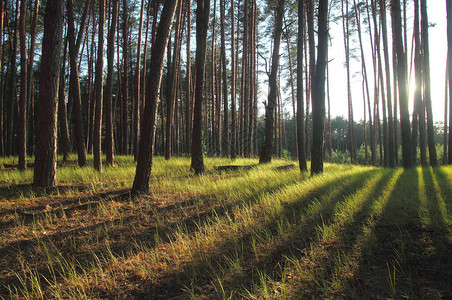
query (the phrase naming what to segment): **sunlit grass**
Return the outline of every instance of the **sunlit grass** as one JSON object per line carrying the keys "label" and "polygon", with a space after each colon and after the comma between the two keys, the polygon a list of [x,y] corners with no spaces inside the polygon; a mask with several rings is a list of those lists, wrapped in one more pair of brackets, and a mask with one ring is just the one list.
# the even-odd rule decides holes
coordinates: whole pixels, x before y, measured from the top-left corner
{"label": "sunlit grass", "polygon": [[0,276],[0,297],[34,299],[136,298],[180,298],[251,299],[348,298],[427,297],[432,293],[447,294],[442,283],[430,283],[428,292],[417,280],[431,280],[412,268],[418,260],[430,259],[449,267],[450,260],[441,254],[450,247],[452,168],[397,170],[358,166],[326,164],[324,174],[311,177],[309,173],[301,174],[298,169],[277,170],[277,166],[286,165],[288,161],[276,160],[271,164],[259,165],[257,159],[236,159],[232,165],[257,165],[239,171],[217,172],[215,166],[231,164],[228,159],[206,158],[206,173],[195,177],[190,169],[190,158],[176,158],[166,161],[161,157],[155,157],[150,183],[150,194],[131,199],[129,192],[135,173],[133,157],[117,156],[115,166],[105,166],[101,175],[90,166],[80,168],[76,166],[76,156],[71,156],[68,162],[59,165],[57,174],[58,188],[45,190],[31,187],[31,171],[1,170],[0,187],[5,195],[1,202],[0,268],[5,270]]}

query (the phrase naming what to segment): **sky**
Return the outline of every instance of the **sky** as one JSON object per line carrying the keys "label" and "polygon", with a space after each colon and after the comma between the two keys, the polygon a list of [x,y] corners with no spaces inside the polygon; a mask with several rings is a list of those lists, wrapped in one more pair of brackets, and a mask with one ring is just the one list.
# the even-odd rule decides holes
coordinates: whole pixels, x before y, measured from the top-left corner
{"label": "sky", "polygon": [[[429,29],[431,90],[433,113],[435,122],[444,120],[445,79],[447,51],[446,0],[430,0],[428,3],[428,16],[430,25]],[[345,54],[343,41],[342,24],[340,21],[338,24],[330,23],[330,35],[332,38],[329,51],[329,58],[333,60],[329,63],[330,73],[331,112],[332,116],[341,116],[348,117],[347,106],[346,70],[344,66],[345,60]],[[351,61],[351,74],[355,76],[351,79],[352,91],[352,97],[355,121],[363,120],[363,111],[361,65],[361,60],[355,59]],[[368,37],[368,33],[363,31],[365,48],[365,57],[368,76],[372,76],[373,70],[371,57],[370,42]],[[412,11],[413,7],[412,1],[409,1],[407,19],[408,27],[408,41],[409,47],[408,52],[409,58],[411,55],[411,46],[413,23],[414,20]],[[411,114],[413,108],[413,97],[412,88],[410,88],[409,110]],[[371,98],[373,100],[373,77],[369,77]],[[359,48],[358,39],[356,34],[356,53],[359,58]],[[390,27],[390,17],[388,10],[387,18]],[[387,31],[392,31],[389,26]],[[392,39],[388,42],[392,45]],[[392,61],[391,50],[389,52]]]}

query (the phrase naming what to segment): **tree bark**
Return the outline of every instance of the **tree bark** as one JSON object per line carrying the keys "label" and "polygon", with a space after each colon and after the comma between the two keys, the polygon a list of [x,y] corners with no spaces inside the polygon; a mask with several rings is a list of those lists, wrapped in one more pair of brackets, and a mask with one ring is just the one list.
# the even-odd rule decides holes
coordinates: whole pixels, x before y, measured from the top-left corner
{"label": "tree bark", "polygon": [[423,87],[425,105],[427,116],[427,133],[430,165],[433,167],[437,167],[438,163],[436,150],[436,146],[434,138],[434,130],[433,117],[431,95],[430,72],[429,40],[428,29],[427,1],[428,0],[420,0],[421,8],[421,35],[423,50],[423,81],[424,89]]}
{"label": "tree bark", "polygon": [[324,136],[325,99],[325,72],[328,49],[328,23],[327,19],[328,11],[328,0],[319,0],[318,25],[318,45],[317,64],[315,74],[313,106],[312,112],[313,126],[311,157],[311,174],[323,173],[323,151],[322,151]]}
{"label": "tree bark", "polygon": [[392,0],[393,24],[393,37],[395,40],[397,59],[397,69],[399,92],[400,119],[401,125],[402,147],[402,155],[403,167],[407,169],[412,167],[411,150],[411,135],[408,105],[408,97],[406,87],[406,61],[405,54],[402,42],[401,14],[400,7],[400,0]]}
{"label": "tree bark", "polygon": [[66,161],[70,150],[70,143],[68,127],[67,116],[66,98],[65,94],[66,84],[66,80],[65,76],[66,66],[67,51],[68,41],[66,36],[66,40],[64,44],[64,49],[63,60],[61,69],[60,74],[60,79],[58,97],[58,118],[59,128],[58,132],[59,136],[59,148],[63,156],[63,161]]}
{"label": "tree bark", "polygon": [[0,155],[3,156],[4,154],[4,137],[3,133],[4,131],[4,127],[3,125],[4,121],[3,114],[4,116],[3,93],[4,79],[3,72],[4,66],[3,61],[4,57],[3,38],[3,32],[4,10],[4,1],[0,1],[0,50],[1,54],[0,65],[0,77],[1,81],[0,86]]}
{"label": "tree bark", "polygon": [[235,42],[235,8],[234,1],[231,1],[231,147],[230,151],[231,155],[231,159],[235,159],[237,156],[237,137],[236,104],[236,65]]}
{"label": "tree bark", "polygon": [[451,1],[446,0],[447,12],[447,29],[448,51],[448,73],[449,95],[449,124],[448,147],[448,164],[452,164],[452,129],[451,131],[452,125],[452,94],[451,90],[452,84],[452,5]]}
{"label": "tree bark", "polygon": [[122,126],[122,137],[121,152],[124,156],[128,154],[128,112],[129,90],[128,86],[129,80],[129,51],[128,32],[129,28],[128,21],[129,16],[128,9],[128,0],[123,0],[123,9],[122,30],[122,34],[123,42],[122,46],[123,52],[123,67],[122,90]]}
{"label": "tree bark", "polygon": [[35,124],[35,110],[33,90],[33,69],[36,39],[36,31],[37,21],[39,9],[39,0],[35,0],[33,15],[31,23],[30,32],[30,41],[28,55],[27,78],[27,95],[28,117],[27,151],[31,156],[34,150]]}
{"label": "tree bark", "polygon": [[81,168],[86,165],[86,151],[84,134],[83,129],[83,124],[80,91],[79,72],[77,63],[78,49],[76,48],[74,28],[73,5],[72,0],[68,0],[66,4],[67,5],[68,25],[69,54],[70,58],[70,66],[71,70],[70,77],[70,87],[69,96],[72,99],[75,126],[74,128],[75,134],[78,157],[78,164]]}
{"label": "tree bark", "polygon": [[133,134],[133,147],[134,160],[137,161],[138,151],[139,130],[140,114],[140,109],[143,98],[141,94],[140,81],[141,83],[141,57],[142,37],[143,23],[145,0],[141,1],[140,17],[138,33],[137,59],[136,71],[135,86],[136,100],[134,105],[133,120],[133,127],[134,125]]}
{"label": "tree bark", "polygon": [[26,6],[26,0],[20,0],[20,21],[19,19],[20,61],[21,68],[20,77],[20,85],[19,108],[18,144],[18,169],[23,172],[26,168],[26,129],[27,99],[27,62],[25,32]]}
{"label": "tree bark", "polygon": [[275,19],[274,36],[271,72],[269,79],[269,94],[265,114],[265,137],[259,159],[259,163],[267,163],[271,162],[274,141],[273,138],[274,130],[273,126],[274,120],[274,111],[277,99],[277,90],[278,88],[277,79],[279,64],[279,55],[282,31],[285,1],[283,0],[279,0],[278,5],[275,9]]}
{"label": "tree bark", "polygon": [[230,152],[230,147],[229,124],[229,110],[228,97],[227,74],[226,58],[225,31],[225,0],[220,0],[220,10],[221,44],[221,54],[222,74],[223,86],[222,84],[223,94],[223,113],[224,111],[223,120],[222,147],[223,153],[222,151],[223,156],[228,157]]}
{"label": "tree bark", "polygon": [[141,121],[141,130],[139,149],[136,172],[132,189],[132,193],[137,193],[142,192],[147,193],[149,190],[149,181],[152,168],[153,151],[155,138],[155,133],[158,103],[158,99],[160,90],[163,68],[164,58],[170,34],[176,7],[178,0],[167,0],[164,5],[157,31],[156,37],[151,50],[150,67],[150,71],[147,77],[146,92],[144,112],[144,117]]}
{"label": "tree bark", "polygon": [[207,42],[207,36],[210,8],[210,0],[197,0],[196,23],[196,82],[195,91],[194,114],[193,125],[192,140],[191,169],[193,169],[196,175],[200,174],[204,172],[204,167],[202,143],[202,134],[201,130],[202,126],[202,113],[203,91]]}
{"label": "tree bark", "polygon": [[392,91],[390,74],[389,53],[389,49],[387,33],[386,10],[385,0],[380,0],[380,12],[382,29],[384,60],[386,76],[386,91],[388,116],[387,127],[388,140],[387,145],[387,150],[388,166],[395,169],[395,160],[394,137],[394,133],[395,133],[393,116],[392,109],[392,99],[391,95]]}
{"label": "tree bark", "polygon": [[54,186],[56,182],[56,121],[59,73],[60,69],[63,23],[64,15],[63,17],[64,2],[59,0],[47,0],[46,9],[44,20],[44,35],[42,43],[42,53],[40,79],[40,85],[38,103],[38,112],[36,138],[36,153],[34,175],[34,184],[38,186]]}
{"label": "tree bark", "polygon": [[98,172],[102,173],[101,144],[101,139],[103,99],[103,67],[104,45],[105,11],[105,0],[99,0],[99,17],[98,24],[99,28],[98,32],[97,55],[97,59],[95,69],[95,95],[96,107],[94,123],[93,144],[94,167]]}
{"label": "tree bark", "polygon": [[117,27],[117,20],[118,14],[119,0],[113,0],[112,5],[112,10],[110,27],[108,35],[107,48],[107,71],[106,84],[104,92],[106,127],[105,147],[106,155],[106,162],[110,165],[114,165],[114,147],[113,128],[113,124],[112,97],[112,85],[113,81],[115,42],[115,38]]}

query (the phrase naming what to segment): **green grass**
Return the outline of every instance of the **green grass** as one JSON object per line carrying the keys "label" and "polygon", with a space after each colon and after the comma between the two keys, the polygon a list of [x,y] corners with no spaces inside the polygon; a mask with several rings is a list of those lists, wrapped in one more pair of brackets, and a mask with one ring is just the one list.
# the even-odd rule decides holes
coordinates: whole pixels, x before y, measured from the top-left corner
{"label": "green grass", "polygon": [[[213,166],[231,164],[230,159],[206,158],[206,174],[195,177],[189,169],[189,158],[172,158],[169,162],[156,156],[151,178],[149,194],[132,199],[129,194],[135,171],[132,157],[117,156],[115,167],[105,166],[101,175],[91,167],[77,168],[75,155],[68,162],[59,166],[57,175],[58,187],[50,189],[39,189],[32,186],[32,169],[22,173],[12,168],[0,168],[0,299],[109,299],[114,298],[241,299],[359,298],[364,299],[395,298],[452,298],[452,167],[407,170],[327,164],[323,175],[300,174],[298,168],[281,171],[275,168],[289,162],[277,160],[270,164],[235,172],[216,172]],[[232,163],[243,165],[257,164],[257,159],[238,159]],[[1,165],[14,163],[13,157],[0,160]]]}

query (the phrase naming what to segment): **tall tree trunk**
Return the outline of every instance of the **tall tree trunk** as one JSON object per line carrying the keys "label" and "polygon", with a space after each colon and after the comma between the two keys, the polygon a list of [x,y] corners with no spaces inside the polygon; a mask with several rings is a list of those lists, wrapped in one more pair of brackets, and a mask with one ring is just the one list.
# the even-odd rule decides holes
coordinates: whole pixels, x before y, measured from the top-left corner
{"label": "tall tree trunk", "polygon": [[114,149],[113,128],[113,124],[112,97],[112,89],[114,65],[114,54],[115,38],[117,26],[118,9],[119,5],[119,0],[113,0],[112,5],[111,21],[108,35],[107,48],[107,71],[106,84],[104,94],[105,109],[106,127],[105,147],[106,155],[106,160],[107,164],[114,165]]}
{"label": "tall tree trunk", "polygon": [[128,86],[129,82],[129,51],[128,32],[129,28],[128,21],[129,16],[128,11],[128,0],[123,0],[123,9],[122,30],[123,46],[122,44],[123,52],[123,68],[122,91],[122,136],[121,153],[125,156],[128,152],[128,112],[129,90]]}
{"label": "tall tree trunk", "polygon": [[99,0],[99,18],[98,22],[99,28],[98,32],[97,59],[95,69],[95,95],[96,107],[94,123],[93,145],[94,167],[98,172],[102,173],[101,145],[102,114],[103,104],[103,67],[104,45],[105,11],[105,0]]}
{"label": "tall tree trunk", "polygon": [[16,2],[16,8],[14,16],[13,28],[10,34],[12,41],[12,45],[10,45],[10,59],[8,87],[7,98],[7,116],[6,132],[7,136],[6,145],[6,155],[13,155],[14,153],[13,139],[14,133],[14,126],[13,128],[14,119],[16,96],[16,74],[17,68],[16,64],[17,48],[17,27],[19,10],[19,6]]}
{"label": "tall tree trunk", "polygon": [[62,39],[64,2],[59,0],[47,0],[44,21],[44,35],[42,43],[42,51],[39,95],[37,108],[38,112],[36,138],[36,153],[34,173],[34,184],[38,186],[54,186],[56,183],[56,121],[59,73],[61,64],[61,51]]}
{"label": "tall tree trunk", "polygon": [[4,116],[3,94],[4,78],[5,78],[3,74],[4,66],[3,62],[4,58],[4,54],[3,39],[3,33],[4,11],[4,1],[0,1],[0,51],[1,55],[0,64],[0,81],[1,79],[0,88],[0,155],[3,156],[4,154],[4,134],[3,136],[4,128],[4,121],[3,114]]}
{"label": "tall tree trunk", "polygon": [[165,54],[169,39],[176,6],[178,1],[176,0],[166,0],[160,18],[155,41],[152,46],[150,62],[150,71],[147,78],[145,104],[144,111],[144,115],[149,117],[142,118],[141,123],[139,152],[135,177],[132,189],[132,193],[149,192],[149,180],[152,168],[153,153],[154,147],[156,122],[158,107],[158,99],[160,90],[163,68]]}
{"label": "tall tree trunk", "polygon": [[192,118],[191,107],[193,102],[191,84],[192,84],[191,65],[191,53],[190,49],[191,43],[191,1],[186,1],[187,9],[186,7],[187,13],[187,33],[186,58],[187,62],[186,71],[186,117],[185,122],[186,120],[185,129],[185,150],[186,154],[190,153],[191,127],[192,129]]}
{"label": "tall tree trunk", "polygon": [[388,137],[387,147],[388,166],[395,169],[395,160],[394,137],[394,126],[392,108],[392,99],[391,95],[392,91],[390,74],[389,51],[388,39],[387,34],[386,9],[385,0],[380,0],[380,11],[382,28],[383,46],[385,68],[386,76],[386,89],[388,116],[388,126],[387,131]]}
{"label": "tall tree trunk", "polygon": [[447,165],[448,138],[447,132],[448,132],[447,116],[448,106],[448,72],[447,68],[448,60],[450,58],[447,58],[446,66],[445,81],[445,92],[444,113],[444,122],[443,143],[443,160],[442,165]]}
{"label": "tall tree trunk", "polygon": [[19,170],[24,171],[26,168],[26,129],[27,97],[27,62],[25,32],[26,6],[26,0],[20,0],[20,16],[19,25],[20,47],[20,63],[21,67],[20,78],[20,86],[19,109],[19,113],[18,148],[18,166]]}
{"label": "tall tree trunk", "polygon": [[446,1],[447,11],[447,29],[448,51],[448,57],[449,57],[447,65],[448,65],[448,73],[449,95],[449,118],[448,153],[448,165],[452,164],[452,107],[452,77],[452,5],[451,1]]}
{"label": "tall tree trunk", "polygon": [[166,119],[165,142],[165,159],[170,159],[172,151],[172,141],[174,117],[174,109],[177,96],[176,87],[177,89],[177,69],[178,65],[177,62],[180,50],[180,43],[179,34],[181,25],[182,7],[182,0],[180,0],[177,7],[176,12],[176,25],[175,29],[174,38],[173,57],[171,65],[171,71],[169,71],[169,76],[167,82],[168,93],[167,94]]}
{"label": "tall tree trunk", "polygon": [[360,48],[362,68],[363,82],[365,90],[365,94],[363,94],[364,118],[364,131],[365,153],[365,159],[367,165],[367,140],[366,131],[367,127],[366,118],[366,103],[365,99],[367,99],[367,103],[369,122],[370,140],[371,146],[370,144],[371,150],[372,164],[375,165],[375,155],[374,151],[375,147],[375,136],[373,133],[373,128],[371,108],[370,99],[370,95],[369,84],[368,79],[363,46],[362,39],[361,22],[360,13],[357,8],[356,0],[354,0],[355,14],[357,25],[358,35]]}
{"label": "tall tree trunk", "polygon": [[414,33],[415,53],[414,57],[415,79],[414,102],[414,106],[412,127],[412,161],[416,163],[417,149],[417,137],[419,132],[420,159],[423,167],[427,167],[425,139],[426,134],[425,131],[425,108],[422,97],[422,51],[420,41],[419,18],[419,0],[414,0]]}
{"label": "tall tree trunk", "polygon": [[141,57],[142,37],[143,23],[145,4],[145,0],[141,0],[140,18],[138,31],[137,60],[136,71],[135,86],[136,100],[134,105],[133,120],[133,147],[134,160],[137,161],[138,151],[139,130],[140,114],[140,109],[143,97],[141,94],[140,81],[141,83]]}
{"label": "tall tree trunk", "polygon": [[69,95],[72,99],[73,109],[74,115],[76,144],[78,155],[78,165],[81,167],[86,165],[86,151],[84,134],[83,129],[83,124],[81,103],[80,90],[79,73],[77,61],[78,51],[76,47],[75,40],[74,26],[73,7],[72,0],[68,0],[66,3],[67,7],[68,23],[68,34],[69,46],[70,66],[71,70],[70,77],[70,84]]}
{"label": "tall tree trunk", "polygon": [[278,5],[275,9],[275,20],[274,37],[271,71],[269,79],[269,94],[265,114],[265,136],[264,141],[259,159],[260,163],[270,163],[273,151],[273,134],[274,130],[273,125],[274,111],[277,99],[277,91],[278,87],[277,82],[277,78],[279,66],[279,55],[282,32],[282,27],[284,12],[285,0],[279,0]]}
{"label": "tall tree trunk", "polygon": [[237,132],[236,109],[236,65],[235,42],[235,10],[234,1],[231,1],[231,17],[230,15],[231,21],[231,159],[235,159],[237,156]]}
{"label": "tall tree trunk", "polygon": [[66,77],[65,79],[67,52],[68,40],[67,37],[64,43],[64,49],[63,60],[61,69],[60,73],[60,77],[58,97],[58,118],[59,128],[58,132],[59,138],[59,148],[63,155],[63,161],[66,161],[70,150],[70,143],[68,127],[67,116],[66,97],[65,93],[66,85]]}
{"label": "tall tree trunk", "polygon": [[313,137],[311,153],[311,174],[323,173],[323,151],[322,151],[324,136],[325,97],[325,72],[328,49],[328,23],[327,19],[328,11],[328,0],[319,0],[318,23],[318,45],[317,64],[315,73],[314,92],[312,116],[313,122]]}
{"label": "tall tree trunk", "polygon": [[397,69],[399,92],[400,119],[401,125],[402,147],[402,155],[403,167],[406,169],[412,167],[411,150],[411,135],[408,105],[408,97],[406,87],[406,61],[404,49],[402,43],[401,13],[400,8],[400,0],[392,0],[393,24],[393,37],[395,40],[397,59]]}
{"label": "tall tree trunk", "polygon": [[349,42],[350,38],[349,27],[349,19],[348,0],[345,0],[345,14],[344,11],[344,7],[343,0],[341,8],[342,8],[343,22],[344,47],[346,55],[345,56],[346,65],[347,81],[348,110],[348,131],[351,162],[352,164],[356,164],[356,147],[354,135],[354,128],[353,109],[351,92],[350,73],[350,49]]}
{"label": "tall tree trunk", "polygon": [[27,79],[27,97],[28,115],[28,119],[27,150],[30,155],[32,155],[34,150],[35,122],[35,110],[33,90],[33,74],[34,56],[36,40],[36,30],[37,22],[39,7],[39,0],[35,0],[30,30],[30,42],[28,54]]}
{"label": "tall tree trunk", "polygon": [[[313,102],[314,94],[315,71],[316,69],[315,42],[314,33],[315,35],[314,22],[314,16],[315,16],[313,0],[306,0],[307,9],[306,13],[307,17],[307,35],[308,39],[309,55],[309,68],[305,67],[307,72],[309,69],[309,78],[307,81],[308,88],[306,89],[307,93],[306,102],[306,112],[305,129],[306,145],[305,143],[306,150],[306,154],[309,158],[311,154],[311,145],[309,127],[310,114],[309,114],[311,103]],[[312,121],[312,114],[311,119]]]}
{"label": "tall tree trunk", "polygon": [[[293,74],[292,63],[291,48],[289,38],[289,34],[285,20],[284,21],[286,29],[286,40],[288,51],[289,72],[290,76],[291,97],[293,110],[294,130],[294,153],[295,157],[299,158],[298,151],[298,140],[297,125],[296,118],[297,120],[296,111],[295,97],[294,84],[294,79]],[[302,48],[301,51],[301,58],[297,61],[302,63]],[[303,90],[303,86],[301,84],[301,90]],[[299,3],[299,6],[303,5]],[[301,79],[302,77],[302,72],[301,74]],[[303,16],[302,19],[304,20]],[[302,42],[301,45],[302,47]]]}
{"label": "tall tree trunk", "polygon": [[197,175],[204,172],[204,165],[202,149],[202,134],[201,130],[202,120],[203,82],[204,83],[205,62],[206,56],[206,45],[210,8],[210,0],[197,0],[196,23],[196,87],[195,91],[194,114],[192,139],[191,167]]}
{"label": "tall tree trunk", "polygon": [[433,117],[431,95],[430,72],[429,40],[428,29],[427,1],[428,0],[420,0],[421,8],[421,34],[423,50],[423,88],[425,104],[427,116],[427,133],[428,141],[429,157],[430,165],[433,167],[439,166],[438,165],[435,140],[434,139],[434,130]]}
{"label": "tall tree trunk", "polygon": [[230,152],[230,148],[229,125],[229,106],[228,102],[227,69],[226,61],[225,28],[225,0],[220,0],[220,10],[221,44],[221,54],[222,74],[223,86],[222,84],[223,96],[223,109],[224,113],[223,118],[222,148],[223,152],[223,156],[228,157]]}

